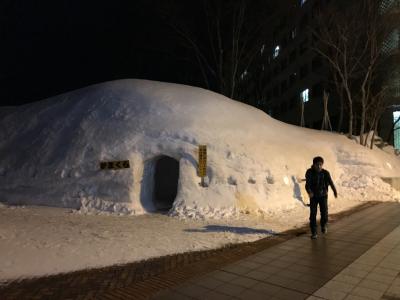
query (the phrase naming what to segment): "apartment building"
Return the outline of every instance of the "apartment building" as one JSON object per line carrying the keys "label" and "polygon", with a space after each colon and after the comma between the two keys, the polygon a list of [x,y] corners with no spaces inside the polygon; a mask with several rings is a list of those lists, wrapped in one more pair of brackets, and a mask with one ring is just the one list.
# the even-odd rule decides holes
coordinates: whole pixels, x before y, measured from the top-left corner
{"label": "apartment building", "polygon": [[[314,22],[316,13],[324,6],[330,3],[330,0],[288,0],[282,2],[282,8],[272,21],[273,27],[269,38],[270,44],[266,46],[267,58],[267,65],[266,69],[267,75],[265,99],[258,105],[273,117],[285,122],[310,128],[321,129],[324,112],[323,91],[329,92],[328,110],[333,130],[337,130],[340,120],[340,102],[335,90],[329,90],[333,86],[328,83],[330,79],[328,67],[325,62],[312,48],[318,42],[308,29]],[[378,133],[384,138],[388,136],[393,125],[393,119],[400,117],[400,67],[396,77],[391,75],[388,79],[390,83],[390,106],[382,118]],[[388,41],[384,44],[385,51],[399,50],[399,30],[395,30]],[[398,13],[400,0],[382,0],[382,11]],[[400,120],[396,125],[399,129],[394,132],[392,141],[399,150],[400,148]],[[341,129],[345,132],[348,119],[344,116]]]}
{"label": "apartment building", "polygon": [[[400,65],[397,65],[394,74],[390,74],[386,81],[389,88],[388,94],[389,100],[389,106],[383,116],[381,122],[381,128],[382,136],[385,137],[385,134],[391,136],[391,141],[396,149],[400,150]],[[392,31],[382,48],[385,53],[390,54],[394,51],[400,51],[400,25]],[[381,0],[381,8],[382,12],[396,15],[394,19],[398,19],[400,14],[400,0]],[[394,129],[392,133],[392,128]]]}
{"label": "apartment building", "polygon": [[[271,54],[268,58],[268,82],[266,88],[266,99],[264,106],[267,113],[284,122],[301,125],[303,119],[305,127],[321,129],[323,114],[323,92],[327,87],[328,71],[321,58],[311,49],[316,41],[308,29],[316,12],[326,1],[306,0],[289,0],[275,17],[273,31],[269,50]],[[338,108],[332,100],[329,104],[329,111],[331,115],[331,121],[334,123],[338,116]],[[288,12],[287,5],[291,8]],[[304,113],[302,119],[302,109]]]}

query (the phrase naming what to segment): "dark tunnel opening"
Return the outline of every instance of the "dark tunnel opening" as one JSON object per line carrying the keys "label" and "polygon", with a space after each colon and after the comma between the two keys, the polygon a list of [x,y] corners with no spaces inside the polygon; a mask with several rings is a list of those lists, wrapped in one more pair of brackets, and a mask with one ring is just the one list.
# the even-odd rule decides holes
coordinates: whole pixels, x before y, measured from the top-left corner
{"label": "dark tunnel opening", "polygon": [[156,161],[154,177],[154,190],[153,199],[155,208],[159,211],[167,211],[171,209],[177,195],[179,175],[179,163],[176,159],[166,156],[162,156]]}

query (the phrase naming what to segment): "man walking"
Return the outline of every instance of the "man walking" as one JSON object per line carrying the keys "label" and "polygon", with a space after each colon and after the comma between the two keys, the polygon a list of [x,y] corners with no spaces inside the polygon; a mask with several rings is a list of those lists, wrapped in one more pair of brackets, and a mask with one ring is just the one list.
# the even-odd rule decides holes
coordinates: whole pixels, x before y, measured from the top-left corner
{"label": "man walking", "polygon": [[313,158],[313,166],[306,171],[306,190],[310,198],[310,219],[311,238],[316,240],[317,236],[317,223],[316,219],[318,204],[320,208],[320,218],[321,232],[325,234],[327,233],[328,211],[328,186],[330,185],[333,191],[335,198],[337,198],[337,192],[332,180],[329,172],[322,168],[324,161],[322,157],[318,156]]}

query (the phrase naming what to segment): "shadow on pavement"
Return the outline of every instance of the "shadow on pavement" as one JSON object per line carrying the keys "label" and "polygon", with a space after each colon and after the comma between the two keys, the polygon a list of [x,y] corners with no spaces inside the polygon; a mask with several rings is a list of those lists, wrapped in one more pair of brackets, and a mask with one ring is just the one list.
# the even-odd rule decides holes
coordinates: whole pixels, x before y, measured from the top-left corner
{"label": "shadow on pavement", "polygon": [[277,235],[277,233],[271,230],[260,229],[256,229],[247,227],[234,227],[230,226],[212,225],[209,225],[205,226],[201,229],[187,229],[184,231],[189,232],[204,232],[202,233],[211,232],[229,232],[239,234],[260,234],[273,235]]}

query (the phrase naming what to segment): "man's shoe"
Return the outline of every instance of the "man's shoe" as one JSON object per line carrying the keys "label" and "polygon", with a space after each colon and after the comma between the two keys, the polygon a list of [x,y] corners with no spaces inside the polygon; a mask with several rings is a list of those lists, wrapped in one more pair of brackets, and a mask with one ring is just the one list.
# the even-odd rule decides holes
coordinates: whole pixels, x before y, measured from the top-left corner
{"label": "man's shoe", "polygon": [[312,234],[311,237],[311,239],[317,239],[317,234]]}
{"label": "man's shoe", "polygon": [[323,227],[321,230],[321,231],[323,234],[327,234],[328,230],[327,227]]}

